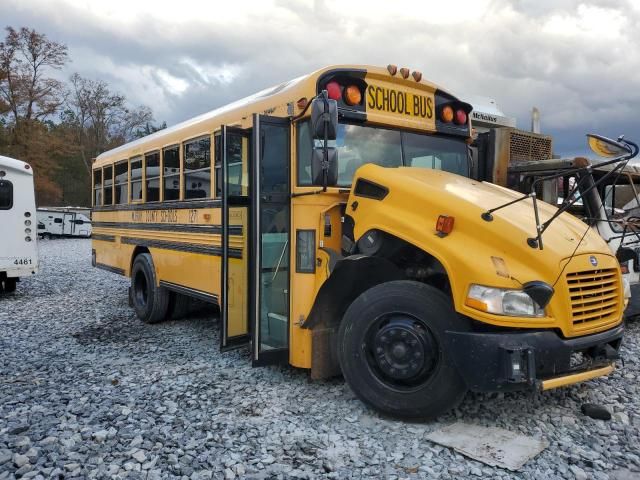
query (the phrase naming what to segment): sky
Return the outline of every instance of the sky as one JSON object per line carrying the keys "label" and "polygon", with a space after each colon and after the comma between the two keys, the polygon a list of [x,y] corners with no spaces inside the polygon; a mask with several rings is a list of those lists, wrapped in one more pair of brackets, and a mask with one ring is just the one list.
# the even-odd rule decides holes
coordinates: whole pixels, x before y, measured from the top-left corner
{"label": "sky", "polygon": [[592,132],[614,137],[623,134],[632,141],[640,139],[640,1],[628,0],[534,0],[410,1],[354,0],[167,1],[127,0],[1,0],[0,11],[1,24],[31,27],[68,46],[71,61],[60,74],[67,77],[76,71],[83,76],[107,81],[114,90],[125,94],[132,104],[146,104],[153,109],[156,122],[173,124],[326,65],[344,63],[405,66],[423,72],[423,76],[462,98],[491,97],[506,115],[517,119],[517,127],[529,130],[532,106],[540,110],[542,132],[553,136],[555,153],[568,156],[587,153],[585,133]]}

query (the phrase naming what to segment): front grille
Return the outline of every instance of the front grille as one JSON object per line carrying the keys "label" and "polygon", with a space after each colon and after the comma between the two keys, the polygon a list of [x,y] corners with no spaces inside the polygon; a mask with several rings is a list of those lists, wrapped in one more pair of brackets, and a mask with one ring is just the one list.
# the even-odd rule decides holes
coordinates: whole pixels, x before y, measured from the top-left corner
{"label": "front grille", "polygon": [[613,268],[570,273],[566,275],[571,304],[571,319],[574,329],[581,330],[617,322],[620,308],[620,287],[617,270]]}

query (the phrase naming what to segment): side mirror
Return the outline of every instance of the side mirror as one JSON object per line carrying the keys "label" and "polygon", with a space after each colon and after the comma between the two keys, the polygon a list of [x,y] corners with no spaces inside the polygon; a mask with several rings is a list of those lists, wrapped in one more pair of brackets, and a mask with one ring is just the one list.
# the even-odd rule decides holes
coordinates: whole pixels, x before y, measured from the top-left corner
{"label": "side mirror", "polygon": [[312,151],[311,170],[312,184],[318,186],[322,186],[324,191],[329,186],[336,186],[338,179],[338,153],[336,147],[329,147],[329,141],[337,139],[338,121],[338,112],[337,101],[328,98],[327,90],[325,90],[313,100],[311,106],[311,124],[314,146]]}
{"label": "side mirror", "polygon": [[594,153],[602,157],[607,157],[611,158],[624,155],[632,152],[631,148],[626,144],[619,141],[595,134],[587,134],[588,142],[589,146]]}
{"label": "side mirror", "polygon": [[311,117],[312,135],[314,139],[321,140],[336,140],[337,136],[338,122],[338,113],[337,100],[329,99],[326,90],[312,100],[311,107]]}
{"label": "side mirror", "polygon": [[325,168],[325,149],[321,147],[312,149],[311,170],[312,184],[316,186],[335,186],[338,181],[338,153],[336,148],[332,148],[330,147],[326,149],[327,159],[327,168]]}

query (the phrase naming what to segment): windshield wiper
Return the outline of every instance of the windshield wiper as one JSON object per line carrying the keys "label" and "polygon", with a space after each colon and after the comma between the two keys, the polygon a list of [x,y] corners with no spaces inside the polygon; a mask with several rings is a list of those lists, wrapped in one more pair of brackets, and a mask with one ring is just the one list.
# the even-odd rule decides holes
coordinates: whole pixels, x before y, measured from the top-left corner
{"label": "windshield wiper", "polygon": [[[532,199],[536,226],[536,236],[527,238],[527,244],[533,248],[543,249],[542,235],[555,219],[561,214],[565,212],[579,200],[583,198],[589,193],[615,174],[618,176],[630,160],[638,154],[639,148],[636,144],[621,137],[617,140],[627,146],[627,153],[608,161],[597,164],[597,168],[618,163],[618,164],[597,181],[593,181],[592,172],[594,165],[579,166],[559,173],[541,177],[533,181],[531,187],[531,192],[509,202],[487,210],[480,215],[482,219],[489,222],[493,220],[493,213],[501,209],[528,199]],[[545,222],[540,221],[536,188],[541,182],[547,181],[582,172],[587,174],[578,180],[572,190],[565,195],[565,203]],[[590,179],[592,183],[583,190],[580,189],[586,179]],[[579,191],[581,195],[575,195]]]}

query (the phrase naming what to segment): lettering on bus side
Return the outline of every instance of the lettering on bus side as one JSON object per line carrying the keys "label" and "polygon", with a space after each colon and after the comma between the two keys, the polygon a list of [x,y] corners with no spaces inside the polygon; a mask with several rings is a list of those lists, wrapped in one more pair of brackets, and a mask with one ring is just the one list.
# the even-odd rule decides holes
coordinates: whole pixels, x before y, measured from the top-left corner
{"label": "lettering on bus side", "polygon": [[175,209],[170,209],[168,210],[158,210],[136,211],[131,211],[131,221],[138,223],[178,223],[178,211]]}
{"label": "lettering on bus side", "polygon": [[173,209],[169,210],[160,210],[160,222],[163,223],[177,223],[178,219],[178,214],[177,210]]}
{"label": "lettering on bus side", "polygon": [[368,107],[376,110],[430,119],[433,117],[433,98],[428,96],[414,94],[381,87],[370,84],[367,89],[368,103]]}

